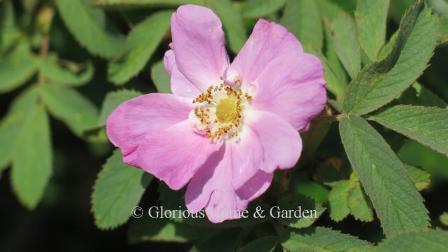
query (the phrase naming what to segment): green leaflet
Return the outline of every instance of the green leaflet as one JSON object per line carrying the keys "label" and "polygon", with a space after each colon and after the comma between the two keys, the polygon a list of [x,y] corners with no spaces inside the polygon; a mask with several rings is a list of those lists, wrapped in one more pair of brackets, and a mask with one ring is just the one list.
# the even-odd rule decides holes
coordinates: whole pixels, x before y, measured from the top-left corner
{"label": "green leaflet", "polygon": [[351,189],[350,181],[339,181],[334,184],[332,189],[329,194],[328,198],[330,207],[330,215],[331,219],[337,222],[342,220],[347,217],[350,212],[349,203],[348,198],[349,200],[349,193]]}
{"label": "green leaflet", "polygon": [[206,0],[92,0],[93,4],[100,7],[123,8],[123,7],[128,8],[142,8],[144,7],[151,8],[163,6],[173,6],[173,7],[184,4],[205,4]]}
{"label": "green leaflet", "polygon": [[59,13],[68,29],[80,44],[84,47],[91,53],[105,58],[110,59],[118,55],[122,52],[124,41],[123,36],[117,33],[112,31],[106,27],[106,18],[105,13],[101,10],[93,7],[88,4],[87,0],[59,0],[56,1]]}
{"label": "green leaflet", "polygon": [[[180,223],[177,223],[165,218],[151,218],[145,213],[142,218],[131,222],[128,232],[128,239],[131,244],[148,241],[167,242],[173,242],[180,243],[205,239],[214,234],[216,230],[204,228],[200,228]],[[156,215],[156,210],[154,210],[152,214]]]}
{"label": "green leaflet", "polygon": [[435,176],[435,178],[439,177],[444,178],[448,178],[448,169],[446,169],[448,166],[448,157],[433,150],[414,141],[410,140],[403,145],[398,152],[398,155],[401,160],[407,164],[417,167],[421,168],[426,171]]}
{"label": "green leaflet", "polygon": [[20,128],[16,140],[12,157],[12,170],[11,177],[13,190],[23,205],[30,209],[34,209],[42,197],[49,179],[52,173],[52,167],[53,159],[50,135],[49,123],[47,114],[43,105],[35,100],[28,109],[26,117],[18,127]]}
{"label": "green leaflet", "polygon": [[356,77],[361,68],[361,52],[357,38],[356,33],[356,27],[352,17],[346,14],[342,14],[333,20],[330,28],[332,33],[332,39],[333,43],[336,53],[341,61],[343,65],[352,79]]}
{"label": "green leaflet", "polygon": [[418,103],[419,105],[435,107],[445,108],[448,106],[446,102],[437,95],[430,90],[424,86],[418,83],[414,83],[412,86],[415,90],[417,94]]}
{"label": "green leaflet", "polygon": [[377,131],[373,128],[363,119],[354,115],[349,118],[345,119],[340,122],[340,132],[343,145],[352,166],[358,175],[365,191],[372,203],[381,222],[385,234],[389,237],[401,232],[427,227],[429,224],[429,218],[421,196],[417,191],[411,180],[407,175],[402,163]]}
{"label": "green leaflet", "polygon": [[341,233],[332,229],[321,227],[312,227],[314,228],[303,229],[299,231],[290,232],[286,238],[282,243],[282,246],[286,249],[291,252],[313,251],[324,252],[332,252],[355,251],[365,251],[371,248],[371,245],[367,242],[350,235]]}
{"label": "green leaflet", "polygon": [[343,97],[347,83],[347,75],[336,53],[334,43],[328,22],[327,21],[326,25],[325,34],[325,41],[326,53],[325,58],[320,57],[324,66],[324,76],[327,83],[327,89],[335,95],[338,100],[339,100]]}
{"label": "green leaflet", "polygon": [[355,14],[355,18],[357,23],[358,33],[358,37],[360,45],[364,51],[371,60],[376,60],[379,51],[384,44],[386,36],[386,23],[390,0],[381,0],[379,1],[358,1],[356,10]]}
{"label": "green leaflet", "polygon": [[313,0],[288,0],[285,6],[283,15],[280,23],[282,24],[299,39],[302,44],[306,49],[311,48],[316,51],[321,52],[323,45],[323,26],[318,7],[317,1]]}
{"label": "green leaflet", "polygon": [[104,126],[106,123],[107,118],[114,109],[119,105],[124,102],[140,95],[141,95],[141,93],[137,91],[131,90],[122,89],[122,90],[113,91],[108,93],[103,101],[102,110],[101,108],[100,117],[99,115],[97,126],[100,127]]}
{"label": "green leaflet", "polygon": [[397,105],[373,116],[369,118],[387,127],[421,143],[447,156],[448,156],[448,110],[434,107],[427,107],[407,105]]}
{"label": "green leaflet", "polygon": [[7,0],[0,3],[0,53],[8,49],[20,35],[16,28],[15,19],[15,15],[13,6],[11,0]]}
{"label": "green leaflet", "polygon": [[277,246],[278,244],[278,238],[274,236],[264,236],[266,237],[259,238],[246,244],[245,246],[238,249],[237,252],[255,252],[253,251],[262,252],[273,252]]}
{"label": "green leaflet", "polygon": [[392,51],[383,61],[374,63],[366,66],[351,83],[347,88],[343,106],[344,111],[348,113],[362,115],[375,110],[391,101],[398,96],[416,80],[421,75],[433,53],[437,40],[437,27],[435,18],[432,16],[429,9],[423,9],[424,5],[422,0],[417,0],[415,5],[409,9],[402,20],[396,43]]}
{"label": "green leaflet", "polygon": [[430,177],[431,177],[429,173],[421,169],[405,164],[405,167],[409,175],[409,176],[414,183],[418,191],[421,191],[428,188],[429,186],[431,181]]}
{"label": "green leaflet", "polygon": [[245,26],[244,28],[242,17],[240,11],[232,4],[231,0],[211,0],[210,6],[216,13],[222,21],[226,36],[229,43],[229,47],[234,53],[238,53],[244,44],[247,38],[246,31]]}
{"label": "green leaflet", "polygon": [[56,58],[52,57],[45,58],[39,58],[36,60],[40,74],[47,80],[51,82],[65,86],[70,86],[74,87],[81,86],[85,84],[92,79],[94,71],[93,63],[89,62],[81,65],[70,62],[64,62],[64,65],[58,62]]}
{"label": "green leaflet", "polygon": [[0,144],[0,171],[6,168],[8,164],[12,161],[13,154],[15,150],[19,137],[26,122],[28,115],[36,102],[38,95],[38,91],[34,88],[30,88],[25,91],[16,98],[13,103],[8,113],[4,119],[0,123],[0,142],[9,144]]}
{"label": "green leaflet", "polygon": [[5,53],[4,55],[0,55],[0,93],[8,92],[24,84],[28,80],[32,77],[36,70],[36,67],[34,59],[29,49],[28,43],[22,39],[16,47],[10,52]]}
{"label": "green leaflet", "polygon": [[158,92],[163,93],[171,93],[170,81],[170,77],[166,71],[164,67],[164,65],[163,61],[160,61],[156,63],[151,67],[151,78]]}
{"label": "green leaflet", "polygon": [[[92,211],[94,215],[96,226],[101,229],[111,229],[125,223],[130,217],[133,210],[137,205],[146,188],[149,184],[153,177],[146,173],[141,169],[131,167],[123,163],[120,150],[115,150],[112,156],[106,162],[99,174],[95,183],[92,198]],[[150,218],[144,215],[144,219]]]}
{"label": "green leaflet", "polygon": [[[300,208],[302,217],[297,217],[293,215],[286,217],[282,217],[278,219],[279,223],[294,228],[305,228],[311,226],[323,213],[327,209],[321,205],[321,204],[299,194],[290,194],[278,200],[278,205],[280,209],[296,210]],[[278,214],[275,209],[274,214]]]}
{"label": "green leaflet", "polygon": [[47,83],[46,83],[39,86],[39,90],[42,97],[43,101],[53,116],[62,121],[78,136],[82,136],[85,131],[96,126],[98,115],[97,109],[90,101],[75,90],[71,88],[61,87],[63,86]]}
{"label": "green leaflet", "polygon": [[358,181],[354,183],[352,184],[354,184],[352,189],[349,195],[349,206],[351,214],[353,215],[355,219],[365,222],[368,222],[373,221],[373,212],[366,195],[364,193],[361,187],[361,185]]}
{"label": "green leaflet", "polygon": [[413,232],[408,232],[391,237],[386,239],[380,243],[372,251],[380,252],[387,251],[395,251],[418,252],[424,251],[439,252],[443,252],[447,250],[448,244],[448,233],[440,230],[435,230],[428,229],[424,230],[420,230]]}
{"label": "green leaflet", "polygon": [[169,29],[171,11],[163,11],[152,15],[134,27],[127,37],[125,47],[125,53],[118,58],[110,62],[108,70],[108,79],[112,82],[118,85],[123,84],[142,70],[158,46]]}
{"label": "green leaflet", "polygon": [[244,3],[242,11],[243,16],[247,18],[257,18],[269,15],[279,10],[285,5],[286,1],[287,0],[249,0]]}
{"label": "green leaflet", "polygon": [[350,180],[343,180],[335,182],[333,186],[332,190],[329,195],[330,213],[331,219],[337,222],[342,220],[346,218],[350,213],[356,219],[364,222],[368,222],[373,221],[373,212],[370,205],[369,206],[369,201],[363,191],[359,182],[358,177],[352,174]]}

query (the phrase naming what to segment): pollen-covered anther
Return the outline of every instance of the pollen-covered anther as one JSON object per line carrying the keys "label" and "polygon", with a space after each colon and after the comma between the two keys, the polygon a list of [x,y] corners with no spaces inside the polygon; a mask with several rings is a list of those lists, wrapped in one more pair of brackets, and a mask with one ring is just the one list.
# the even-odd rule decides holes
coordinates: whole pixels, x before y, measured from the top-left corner
{"label": "pollen-covered anther", "polygon": [[193,102],[196,106],[194,112],[199,122],[196,128],[206,133],[207,137],[214,141],[232,138],[238,136],[239,131],[242,123],[244,108],[249,104],[253,97],[242,91],[239,84],[234,87],[230,86],[224,83],[215,86],[211,86],[205,91],[193,100]]}

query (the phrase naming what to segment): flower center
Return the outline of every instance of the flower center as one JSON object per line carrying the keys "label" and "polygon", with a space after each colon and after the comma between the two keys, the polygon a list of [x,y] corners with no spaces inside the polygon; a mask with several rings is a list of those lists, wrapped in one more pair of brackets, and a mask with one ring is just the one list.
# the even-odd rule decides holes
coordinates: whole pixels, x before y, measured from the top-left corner
{"label": "flower center", "polygon": [[193,102],[196,106],[194,110],[194,113],[198,121],[196,128],[206,133],[207,137],[215,141],[223,139],[224,140],[238,136],[242,124],[245,107],[248,106],[252,99],[248,94],[242,91],[239,84],[234,87],[232,87],[224,83],[215,86],[211,86],[205,91],[193,100]]}
{"label": "flower center", "polygon": [[231,121],[236,119],[240,111],[239,110],[239,102],[238,98],[237,98],[233,96],[221,99],[216,107],[216,116],[219,122],[222,123],[226,123],[231,122]]}

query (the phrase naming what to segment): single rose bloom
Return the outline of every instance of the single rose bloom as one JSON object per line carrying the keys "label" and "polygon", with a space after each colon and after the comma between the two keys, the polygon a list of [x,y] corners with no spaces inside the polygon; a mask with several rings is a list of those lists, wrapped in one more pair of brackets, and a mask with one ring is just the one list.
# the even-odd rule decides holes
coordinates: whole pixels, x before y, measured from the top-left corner
{"label": "single rose bloom", "polygon": [[208,219],[215,223],[240,217],[234,213],[245,210],[250,202],[265,192],[272,182],[273,172],[277,169],[289,169],[297,163],[302,149],[302,142],[299,133],[307,129],[312,119],[322,111],[327,101],[323,68],[319,58],[304,52],[300,42],[281,25],[261,19],[256,24],[248,40],[231,64],[225,48],[224,34],[220,20],[211,9],[195,5],[182,5],[171,17],[172,43],[164,58],[164,65],[170,76],[172,94],[152,93],[134,98],[121,104],[108,118],[106,128],[108,137],[113,144],[121,149],[124,163],[139,167],[163,181],[173,190],[178,190],[187,185],[185,200],[188,211],[195,213],[205,208]]}

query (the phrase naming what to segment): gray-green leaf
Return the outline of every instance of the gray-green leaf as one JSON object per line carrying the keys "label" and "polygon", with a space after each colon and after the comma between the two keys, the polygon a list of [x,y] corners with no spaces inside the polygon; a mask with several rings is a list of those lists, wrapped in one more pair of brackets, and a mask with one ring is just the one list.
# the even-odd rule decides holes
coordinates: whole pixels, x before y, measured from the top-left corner
{"label": "gray-green leaf", "polygon": [[282,242],[282,246],[286,249],[291,252],[313,251],[332,252],[355,251],[365,251],[373,247],[367,242],[350,235],[341,233],[332,229],[321,227],[312,227],[314,228],[303,229],[299,231],[290,232],[284,242]]}
{"label": "gray-green leaf", "polygon": [[391,101],[398,96],[413,83],[422,73],[427,66],[428,62],[432,55],[437,41],[437,28],[436,21],[429,9],[423,9],[424,5],[422,0],[417,0],[415,5],[409,10],[402,20],[396,42],[391,52],[383,61],[374,63],[363,68],[363,69],[347,88],[343,106],[345,112],[361,115],[375,110]]}
{"label": "gray-green leaf", "polygon": [[323,44],[323,26],[318,7],[317,1],[313,0],[288,0],[285,5],[284,12],[281,22],[284,26],[298,38],[307,51],[310,47],[319,52],[322,50]]}
{"label": "gray-green leaf", "polygon": [[428,230],[421,230],[413,232],[409,232],[403,233],[393,237],[386,239],[380,243],[372,251],[380,252],[387,251],[395,251],[418,252],[424,251],[439,252],[443,252],[447,250],[448,244],[448,233],[444,231],[427,229]]}
{"label": "gray-green leaf", "polygon": [[391,236],[401,232],[427,227],[429,224],[428,212],[423,204],[423,199],[408,176],[401,162],[378,132],[373,128],[362,118],[355,116],[350,116],[350,118],[340,121],[340,132],[343,145],[352,166],[357,173],[364,188],[372,203],[381,222],[384,231],[387,236]]}
{"label": "gray-green leaf", "polygon": [[350,16],[346,14],[342,14],[333,21],[331,25],[332,38],[336,52],[343,65],[353,80],[356,77],[361,68],[361,52],[357,38],[356,27],[354,21]]}
{"label": "gray-green leaf", "polygon": [[371,60],[376,60],[379,51],[384,44],[386,35],[386,23],[390,0],[368,1],[358,1],[357,8],[355,13],[355,17],[357,22],[359,42],[364,51]]}
{"label": "gray-green leaf", "polygon": [[448,156],[448,110],[442,108],[405,105],[397,105],[371,117],[371,119],[387,127],[421,143],[447,156]]}

